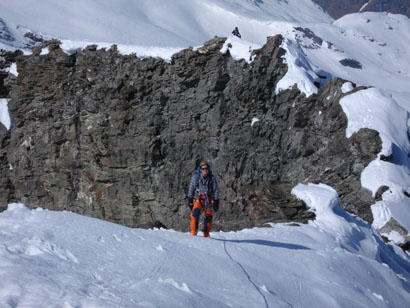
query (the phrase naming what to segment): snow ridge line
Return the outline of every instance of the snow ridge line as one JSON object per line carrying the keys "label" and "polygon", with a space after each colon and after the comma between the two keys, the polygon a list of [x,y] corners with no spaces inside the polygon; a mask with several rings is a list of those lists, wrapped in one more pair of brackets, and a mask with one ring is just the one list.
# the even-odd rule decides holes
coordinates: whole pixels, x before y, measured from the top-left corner
{"label": "snow ridge line", "polygon": [[224,248],[226,254],[230,259],[230,260],[238,265],[247,277],[248,281],[252,284],[259,294],[262,296],[265,303],[265,307],[268,308],[269,308],[269,305],[265,296],[263,293],[255,283],[252,279],[248,272],[246,270],[241,263],[233,258],[228,251],[226,245],[226,239],[224,238],[220,240],[224,241],[223,242]]}

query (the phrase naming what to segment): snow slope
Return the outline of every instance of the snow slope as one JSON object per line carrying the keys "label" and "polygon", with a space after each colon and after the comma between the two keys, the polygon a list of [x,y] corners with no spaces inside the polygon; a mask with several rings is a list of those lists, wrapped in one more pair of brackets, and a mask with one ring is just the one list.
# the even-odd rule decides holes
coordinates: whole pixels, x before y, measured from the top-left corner
{"label": "snow slope", "polygon": [[272,228],[247,229],[239,232],[211,233],[212,239],[192,236],[170,230],[148,230],[134,229],[66,212],[56,212],[39,209],[30,210],[20,204],[10,204],[8,210],[0,214],[0,307],[6,307],[224,307],[406,307],[410,301],[410,259],[399,249],[384,243],[371,226],[351,216],[338,207],[336,191],[325,185],[298,185],[293,192],[307,203],[317,213],[317,219],[309,224],[296,227],[283,224],[272,224]]}
{"label": "snow slope", "polygon": [[258,35],[264,42],[266,37],[263,33],[259,35],[259,24],[268,23],[275,19],[290,21],[319,22],[329,22],[333,20],[315,4],[309,0],[286,0],[272,1],[250,0],[206,0],[171,0],[120,0],[114,2],[110,0],[76,0],[66,1],[44,0],[40,1],[32,0],[1,0],[0,5],[0,15],[10,27],[18,25],[23,25],[38,32],[43,33],[55,38],[65,38],[70,40],[104,42],[131,45],[176,47],[183,47],[200,45],[215,35],[226,36],[237,26],[241,29],[243,37],[248,39]]}

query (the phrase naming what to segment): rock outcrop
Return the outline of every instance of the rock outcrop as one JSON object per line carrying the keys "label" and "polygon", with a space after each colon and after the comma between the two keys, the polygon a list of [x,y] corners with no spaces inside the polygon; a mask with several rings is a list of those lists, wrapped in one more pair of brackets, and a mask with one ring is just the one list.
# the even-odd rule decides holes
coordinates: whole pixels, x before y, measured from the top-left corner
{"label": "rock outcrop", "polygon": [[56,42],[49,44],[49,55],[40,55],[41,47],[35,48],[32,56],[17,56],[18,78],[7,82],[10,109],[14,124],[10,131],[0,128],[1,153],[0,205],[3,209],[8,202],[19,201],[33,207],[40,206],[55,210],[67,210],[135,227],[152,227],[156,222],[180,230],[188,230],[188,212],[186,196],[191,173],[202,158],[209,161],[221,189],[221,207],[216,216],[215,228],[229,230],[262,225],[270,221],[290,221],[305,222],[315,216],[289,192],[296,183],[327,183],[338,191],[343,207],[368,221],[373,219],[369,208],[375,199],[360,185],[360,175],[365,166],[381,151],[381,142],[377,132],[364,128],[347,140],[346,135],[347,119],[338,102],[344,95],[340,89],[345,80],[335,79],[308,98],[296,88],[275,94],[276,84],[286,73],[287,67],[283,60],[284,51],[280,46],[282,37],[269,37],[265,46],[256,52],[252,64],[233,60],[229,53],[220,53],[225,38],[215,38],[197,50],[187,49],[175,54],[170,63],[154,58],[140,59],[133,55],[120,55],[114,45],[108,51],[91,46],[72,55],[65,54]]}

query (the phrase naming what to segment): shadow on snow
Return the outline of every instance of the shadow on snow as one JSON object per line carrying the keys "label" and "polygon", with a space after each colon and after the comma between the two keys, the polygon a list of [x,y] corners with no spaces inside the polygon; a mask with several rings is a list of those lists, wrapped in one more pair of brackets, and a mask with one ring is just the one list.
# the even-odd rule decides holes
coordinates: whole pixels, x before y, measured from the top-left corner
{"label": "shadow on snow", "polygon": [[289,249],[296,250],[311,250],[311,249],[305,246],[294,244],[283,243],[270,241],[264,240],[257,240],[259,239],[251,240],[234,240],[222,239],[214,238],[214,240],[223,241],[221,242],[240,243],[246,243],[260,245],[274,247]]}

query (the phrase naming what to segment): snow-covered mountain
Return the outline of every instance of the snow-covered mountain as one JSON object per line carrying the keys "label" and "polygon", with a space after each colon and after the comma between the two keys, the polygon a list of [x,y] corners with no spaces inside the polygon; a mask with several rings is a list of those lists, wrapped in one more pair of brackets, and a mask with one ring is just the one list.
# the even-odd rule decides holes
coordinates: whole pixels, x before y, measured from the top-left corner
{"label": "snow-covered mountain", "polygon": [[132,45],[176,47],[182,47],[202,45],[205,41],[215,36],[226,36],[230,34],[234,27],[238,26],[242,34],[247,41],[257,41],[263,44],[266,40],[265,30],[261,32],[260,26],[268,25],[272,20],[281,20],[291,22],[330,22],[331,18],[310,1],[280,1],[234,0],[230,1],[216,0],[205,1],[195,0],[190,1],[182,0],[169,1],[165,0],[152,1],[148,0],[122,0],[114,2],[107,0],[89,0],[57,1],[47,0],[39,2],[32,0],[6,0],[1,2],[0,7],[1,17],[9,27],[10,31],[18,27],[23,26],[49,37],[78,41],[101,42]]}
{"label": "snow-covered mountain", "polygon": [[[117,44],[121,53],[135,53],[139,56],[158,56],[170,60],[172,53],[189,46],[199,46],[215,36],[228,36],[223,52],[229,48],[231,56],[251,62],[250,53],[264,44],[267,36],[283,34],[288,73],[277,86],[277,93],[296,84],[307,96],[317,92],[317,83],[323,84],[335,77],[340,77],[362,86],[374,87],[350,93],[356,87],[348,81],[343,87],[344,97],[340,102],[348,118],[347,138],[364,126],[377,130],[382,138],[382,153],[362,172],[362,186],[368,188],[375,196],[381,186],[387,188],[372,209],[374,221],[372,226],[346,213],[337,206],[337,197],[332,189],[323,185],[299,185],[293,192],[315,210],[317,219],[309,224],[297,227],[274,223],[271,228],[212,234],[213,240],[193,238],[179,232],[162,230],[135,230],[71,214],[27,209],[21,205],[11,205],[8,211],[0,214],[0,270],[2,274],[0,302],[3,307],[33,307],[37,305],[71,307],[320,307],[405,307],[410,300],[410,268],[408,255],[391,244],[384,244],[375,229],[396,243],[402,243],[410,237],[410,145],[409,141],[410,83],[410,21],[406,16],[381,13],[352,14],[335,21],[310,0],[175,0],[67,1],[1,0],[0,5],[0,49],[13,50],[20,48],[29,53],[29,46],[40,44],[42,39],[60,39],[66,52],[71,53],[95,42],[100,48]],[[10,122],[6,99],[0,99],[0,121],[10,129]],[[229,35],[235,26],[239,27],[243,39]],[[18,76],[18,66],[5,69]]]}

